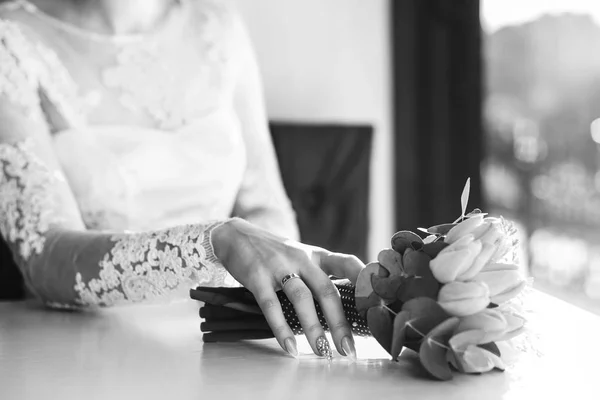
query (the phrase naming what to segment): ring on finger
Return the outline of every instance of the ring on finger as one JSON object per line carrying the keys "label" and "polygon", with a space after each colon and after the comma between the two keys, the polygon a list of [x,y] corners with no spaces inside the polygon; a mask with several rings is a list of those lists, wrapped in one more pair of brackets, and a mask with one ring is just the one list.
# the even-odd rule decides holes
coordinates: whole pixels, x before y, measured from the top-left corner
{"label": "ring on finger", "polygon": [[281,285],[282,289],[285,287],[286,283],[287,283],[291,280],[296,278],[300,278],[301,277],[297,274],[295,273],[291,273],[286,275],[281,279]]}

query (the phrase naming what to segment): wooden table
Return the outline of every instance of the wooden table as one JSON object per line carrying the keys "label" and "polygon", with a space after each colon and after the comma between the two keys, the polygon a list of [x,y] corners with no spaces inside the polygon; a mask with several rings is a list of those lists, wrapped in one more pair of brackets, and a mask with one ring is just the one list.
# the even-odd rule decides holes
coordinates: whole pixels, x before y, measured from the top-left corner
{"label": "wooden table", "polygon": [[0,400],[93,399],[300,399],[455,399],[459,400],[530,399],[600,399],[600,318],[541,293],[535,293],[530,303],[537,312],[531,323],[533,331],[541,334],[534,345],[542,354],[531,351],[520,354],[518,361],[504,373],[497,372],[479,376],[457,376],[451,382],[435,382],[424,377],[413,354],[404,352],[399,363],[391,362],[373,339],[357,340],[359,359],[355,364],[339,356],[331,362],[312,356],[304,339],[300,340],[301,358],[287,357],[273,340],[226,344],[203,344],[199,330],[198,303],[190,301],[177,304],[136,306],[81,313],[53,312],[40,309],[30,303],[0,303]]}

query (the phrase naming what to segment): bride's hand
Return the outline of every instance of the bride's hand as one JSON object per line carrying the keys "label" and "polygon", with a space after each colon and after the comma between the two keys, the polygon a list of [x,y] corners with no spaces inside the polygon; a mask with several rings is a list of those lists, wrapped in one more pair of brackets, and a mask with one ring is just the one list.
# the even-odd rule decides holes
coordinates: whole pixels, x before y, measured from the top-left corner
{"label": "bride's hand", "polygon": [[[352,358],[356,356],[351,329],[345,317],[339,293],[328,275],[347,278],[355,283],[359,273],[364,266],[356,257],[335,253],[282,238],[240,219],[234,219],[216,228],[212,234],[212,241],[216,255],[233,277],[253,293],[279,343],[283,349],[296,357],[297,353],[296,343],[293,333],[287,324],[275,291],[282,289],[293,304],[307,338],[314,352],[318,355],[331,357],[331,350],[314,307],[314,298],[318,301],[324,313],[338,352]],[[300,278],[292,278],[282,285],[282,280],[291,274],[297,274]]]}

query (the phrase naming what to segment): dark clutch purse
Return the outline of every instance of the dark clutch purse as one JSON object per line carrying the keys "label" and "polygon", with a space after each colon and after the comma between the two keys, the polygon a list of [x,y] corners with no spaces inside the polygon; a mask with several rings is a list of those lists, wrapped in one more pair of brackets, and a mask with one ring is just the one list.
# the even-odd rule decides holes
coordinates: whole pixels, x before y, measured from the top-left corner
{"label": "dark clutch purse", "polygon": [[[205,320],[200,324],[204,342],[227,342],[273,338],[274,336],[252,293],[245,288],[205,287],[198,287],[189,291],[191,298],[203,302],[198,315]],[[345,315],[355,336],[372,336],[365,319],[360,316],[356,309],[355,300],[355,288],[348,280],[336,280],[334,282],[340,294]],[[281,304],[287,322],[295,335],[302,335],[303,331],[292,304],[283,291],[278,291],[277,295]],[[315,300],[315,305],[319,319],[325,331],[328,331],[328,326],[319,304]]]}

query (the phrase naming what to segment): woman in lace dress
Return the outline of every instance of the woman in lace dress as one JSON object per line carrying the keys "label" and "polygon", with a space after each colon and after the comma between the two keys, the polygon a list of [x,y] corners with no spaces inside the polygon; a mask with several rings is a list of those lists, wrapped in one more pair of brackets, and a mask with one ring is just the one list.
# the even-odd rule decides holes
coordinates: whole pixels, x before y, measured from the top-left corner
{"label": "woman in lace dress", "polygon": [[[352,337],[338,295],[327,274],[355,278],[363,265],[355,258],[300,244],[293,211],[283,188],[268,130],[256,62],[244,27],[236,13],[222,2],[201,0],[11,0],[0,3],[0,232],[12,251],[30,292],[50,307],[87,307],[185,297],[189,288],[198,285],[234,285],[240,282],[255,294],[282,348],[296,355],[295,337],[287,326],[275,293],[282,287],[293,302],[313,350],[322,356],[331,353],[313,305],[313,296],[322,304],[338,351],[349,356],[355,355]],[[299,276],[283,285],[281,280],[292,273]]]}

